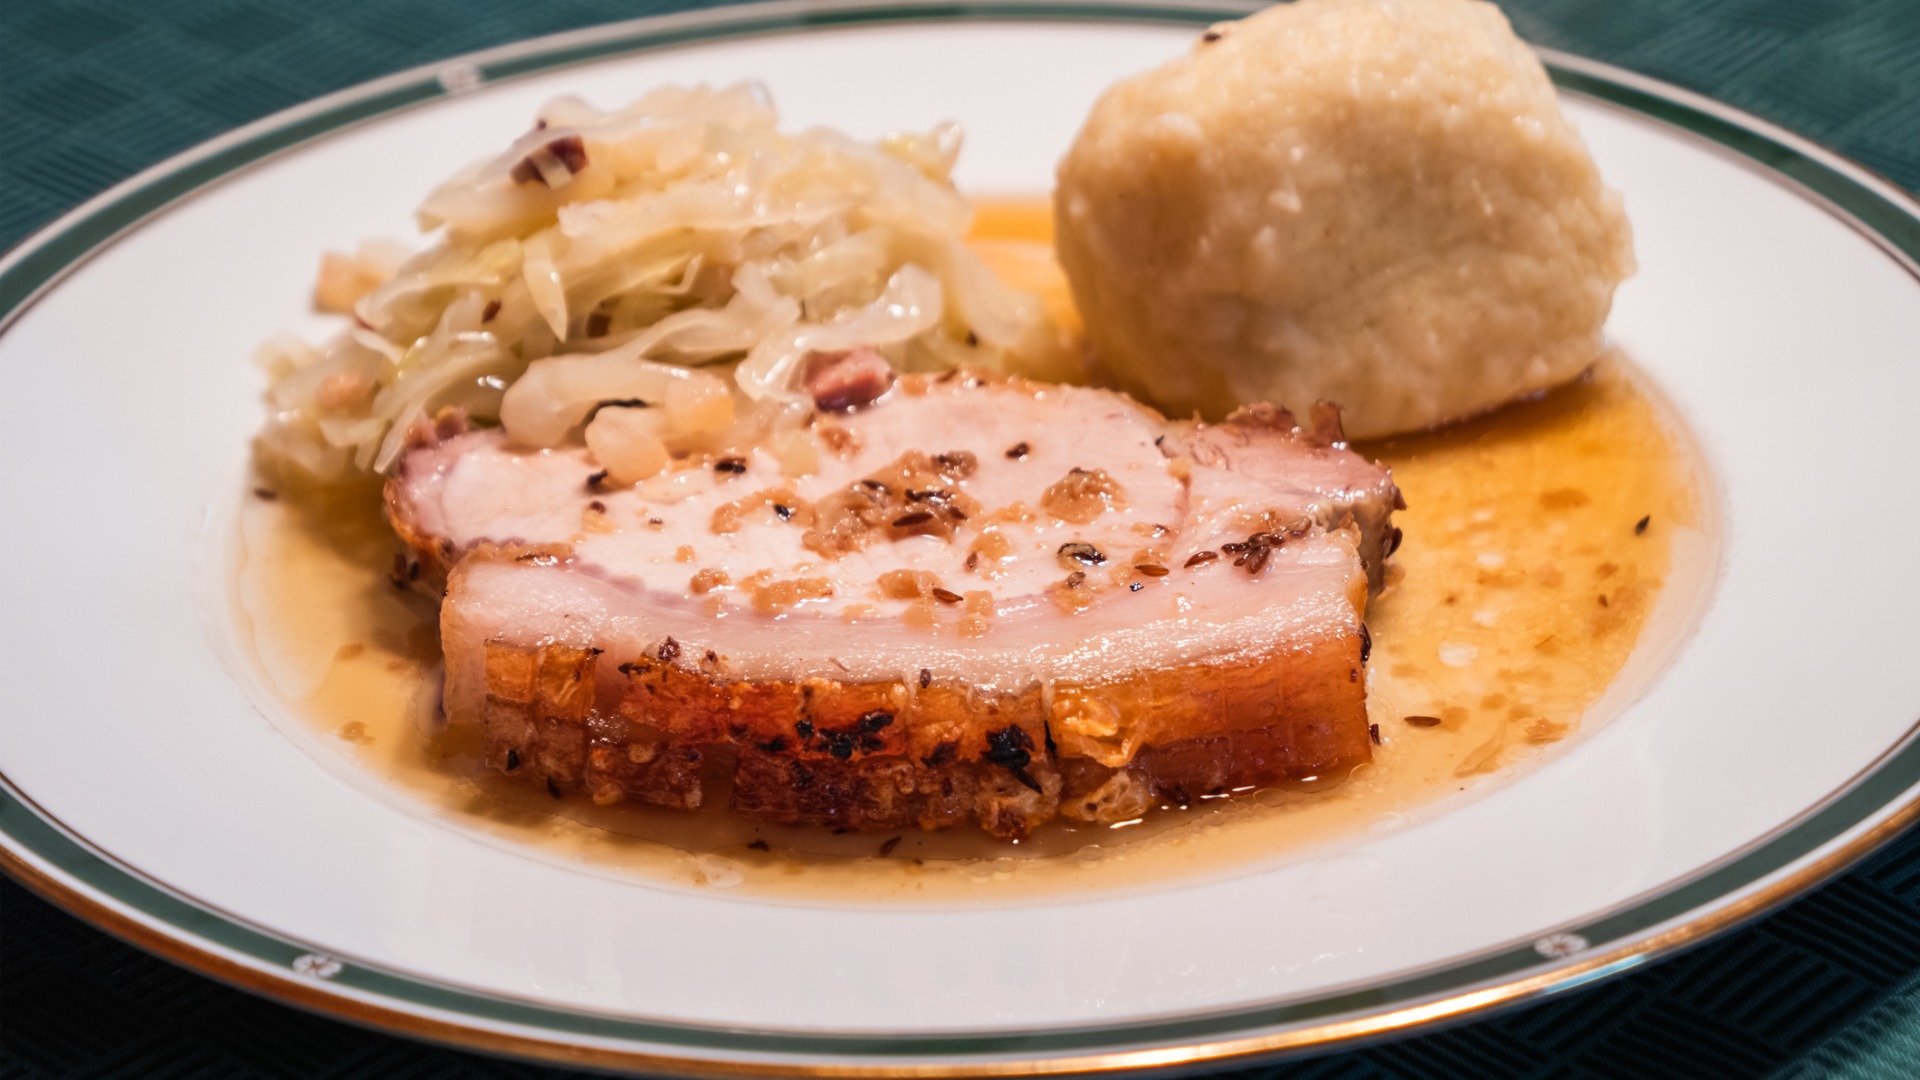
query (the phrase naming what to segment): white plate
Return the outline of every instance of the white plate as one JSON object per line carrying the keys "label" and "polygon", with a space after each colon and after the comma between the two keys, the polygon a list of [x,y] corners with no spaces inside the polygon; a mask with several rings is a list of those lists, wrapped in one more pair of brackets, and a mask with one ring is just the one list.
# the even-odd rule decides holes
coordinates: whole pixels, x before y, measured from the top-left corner
{"label": "white plate", "polygon": [[664,81],[764,80],[789,124],[829,123],[866,136],[953,116],[970,131],[960,179],[973,190],[1038,190],[1099,87],[1181,50],[1218,9],[1110,4],[910,9],[810,5],[726,10],[616,26],[518,46],[323,99],[193,151],[103,195],[12,252],[0,267],[0,372],[0,499],[9,523],[0,574],[0,864],[87,918],[199,969],[314,1008],[471,1046],[654,1071],[972,1072],[1169,1065],[1320,1044],[1471,1012],[1624,969],[1806,889],[1909,820],[1920,788],[1920,563],[1909,551],[1919,531],[1920,393],[1920,210],[1893,187],[1782,132],[1682,92],[1568,58],[1549,58],[1606,176],[1627,195],[1643,268],[1621,292],[1611,330],[1678,405],[1711,461],[1727,533],[1717,594],[1673,666],[1624,715],[1530,773],[1409,828],[1232,877],[1022,905],[865,907],[768,901],[666,888],[527,857],[343,777],[289,738],[233,656],[220,544],[260,407],[251,349],[300,320],[316,252],[358,236],[407,233],[411,204],[447,167],[498,145],[549,95],[572,91],[611,104]]}

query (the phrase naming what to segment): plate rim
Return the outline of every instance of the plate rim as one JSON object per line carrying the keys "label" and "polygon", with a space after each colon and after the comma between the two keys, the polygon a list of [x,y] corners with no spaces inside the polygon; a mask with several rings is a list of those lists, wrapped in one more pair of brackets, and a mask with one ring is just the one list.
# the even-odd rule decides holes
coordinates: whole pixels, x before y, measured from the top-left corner
{"label": "plate rim", "polygon": [[[1314,997],[1143,1021],[1011,1032],[916,1036],[755,1032],[596,1014],[494,996],[314,954],[299,944],[175,893],[65,828],[0,773],[0,869],[65,910],[125,940],[203,974],[338,1019],[458,1046],[570,1064],[713,1075],[889,1076],[1004,1075],[1192,1067],[1385,1036],[1570,989],[1685,948],[1800,895],[1851,865],[1920,817],[1920,742],[1911,729],[1873,764],[1788,823],[1708,866],[1533,942],[1474,954],[1359,988],[1333,988]],[[71,272],[151,218],[251,167],[362,123],[510,79],[677,46],[814,30],[950,22],[1082,22],[1202,26],[1259,9],[1233,0],[932,0],[783,0],[667,14],[537,37],[413,68],[315,99],[201,144],[124,180],[20,241],[0,258],[0,333]],[[1920,279],[1920,201],[1855,163],[1779,127],[1698,94],[1599,62],[1540,49],[1555,83],[1700,140],[1817,203]],[[1452,979],[1443,992],[1390,994],[1393,987]],[[421,988],[454,1000],[460,1009],[421,1000]],[[486,1015],[503,1011],[532,1015],[534,1022]],[[1703,887],[1713,894],[1697,902],[1683,899]],[[1578,945],[1557,957],[1550,942]],[[697,1046],[732,1058],[686,1053]]]}

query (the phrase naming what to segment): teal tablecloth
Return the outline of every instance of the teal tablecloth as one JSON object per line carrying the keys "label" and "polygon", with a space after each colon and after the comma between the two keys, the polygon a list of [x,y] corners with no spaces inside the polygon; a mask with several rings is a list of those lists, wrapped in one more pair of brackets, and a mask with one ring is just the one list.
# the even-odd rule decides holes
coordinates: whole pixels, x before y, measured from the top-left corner
{"label": "teal tablecloth", "polygon": [[[708,0],[354,0],[304,5],[292,0],[5,0],[0,16],[0,242],[9,245],[88,196],[177,151],[286,106],[399,69],[527,36],[712,3]],[[1759,923],[1664,964],[1547,1003],[1444,1032],[1234,1075],[1301,1077],[1534,1077],[1777,1076],[1920,1077],[1920,833],[1909,834],[1851,873]],[[10,882],[0,882],[0,1076],[21,1077],[563,1076],[563,1072],[486,1059],[363,1031],[256,999],[143,954],[63,914]],[[1820,141],[1912,190],[1920,189],[1920,0],[1504,0],[1516,26],[1531,40],[1628,67],[1722,99]]]}

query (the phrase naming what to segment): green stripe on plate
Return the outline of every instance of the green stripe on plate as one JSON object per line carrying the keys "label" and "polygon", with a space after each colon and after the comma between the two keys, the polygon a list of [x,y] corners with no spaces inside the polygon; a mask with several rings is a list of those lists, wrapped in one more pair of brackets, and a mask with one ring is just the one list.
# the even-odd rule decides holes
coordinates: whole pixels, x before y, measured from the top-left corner
{"label": "green stripe on plate", "polygon": [[[667,16],[537,40],[408,72],[278,115],[152,169],[39,232],[0,260],[0,329],[11,323],[40,293],[144,219],[228,177],[302,143],[448,94],[436,72],[477,71],[489,82],[679,45],[801,30],[965,20],[1144,22],[1199,26],[1244,15],[1246,7],[1101,1],[1092,3],[775,4]],[[1062,1054],[1242,1036],[1427,1003],[1553,971],[1529,939],[1456,963],[1395,980],[1307,999],[1155,1022],[1055,1029],[1030,1033],[966,1033],[937,1036],[814,1035],[698,1027],[576,1012],[470,991],[351,960],[324,984],[408,1012],[450,1013],[479,1025],[508,1024],[550,1033],[697,1051],[876,1058]],[[1732,110],[1689,105],[1686,93],[1580,61],[1547,59],[1557,84],[1713,141],[1815,195],[1910,267],[1920,260],[1920,211],[1873,185],[1856,166],[1834,164]],[[1601,954],[1762,882],[1906,800],[1920,782],[1920,744],[1909,738],[1859,779],[1798,820],[1718,865],[1565,931],[1586,939],[1585,955]],[[0,777],[0,841],[79,889],[137,916],[196,949],[245,958],[268,970],[287,972],[310,949],[173,893],[64,830]],[[1554,983],[1555,992],[1626,969],[1649,958],[1643,951]]]}

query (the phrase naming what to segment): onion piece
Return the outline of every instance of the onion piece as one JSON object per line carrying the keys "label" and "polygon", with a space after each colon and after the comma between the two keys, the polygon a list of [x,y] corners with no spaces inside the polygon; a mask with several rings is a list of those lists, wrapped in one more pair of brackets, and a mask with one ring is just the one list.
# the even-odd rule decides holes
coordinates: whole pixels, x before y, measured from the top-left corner
{"label": "onion piece", "polygon": [[658,432],[658,425],[651,408],[609,407],[600,410],[586,427],[584,437],[589,450],[616,485],[629,486],[656,475],[665,468],[669,460],[668,451]]}
{"label": "onion piece", "polygon": [[510,386],[502,399],[500,421],[511,439],[523,445],[536,448],[557,447],[604,402],[638,400],[649,402],[662,401],[671,382],[693,378],[692,370],[639,359],[622,351],[603,354],[576,354],[542,359],[531,364],[524,375]]}
{"label": "onion piece", "polygon": [[565,339],[568,334],[569,316],[565,286],[554,258],[555,233],[543,232],[527,240],[523,246],[523,260],[522,273],[535,307],[557,339]]}

